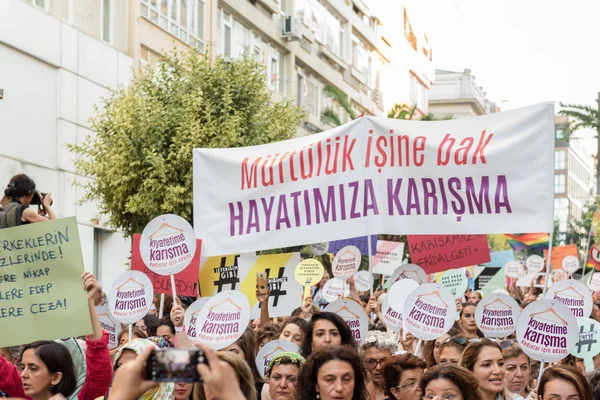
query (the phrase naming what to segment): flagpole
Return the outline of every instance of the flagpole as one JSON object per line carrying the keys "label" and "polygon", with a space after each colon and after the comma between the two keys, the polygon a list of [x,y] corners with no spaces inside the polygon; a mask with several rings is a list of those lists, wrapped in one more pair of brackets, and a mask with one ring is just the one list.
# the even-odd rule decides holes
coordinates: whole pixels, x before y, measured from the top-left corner
{"label": "flagpole", "polygon": [[545,295],[548,287],[548,285],[550,274],[552,268],[551,261],[553,242],[553,236],[554,232],[552,230],[550,233],[548,249],[548,259],[546,265],[546,275],[542,297]]}
{"label": "flagpole", "polygon": [[589,251],[592,233],[592,227],[590,224],[590,227],[588,235],[588,240],[586,244],[583,266],[582,267],[582,273],[581,282],[583,283],[585,278],[587,267],[587,263],[589,255]]}

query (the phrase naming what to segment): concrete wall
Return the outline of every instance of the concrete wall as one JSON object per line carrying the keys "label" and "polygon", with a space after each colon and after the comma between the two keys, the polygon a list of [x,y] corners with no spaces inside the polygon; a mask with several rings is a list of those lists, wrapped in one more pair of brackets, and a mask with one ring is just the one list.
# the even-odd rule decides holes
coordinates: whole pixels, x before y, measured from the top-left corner
{"label": "concrete wall", "polygon": [[[77,216],[85,269],[90,271],[98,264],[98,276],[107,291],[114,279],[125,270],[125,263],[129,255],[130,243],[119,234],[102,231],[91,222],[98,216],[95,204],[78,204],[83,192],[72,183],[77,179],[72,156],[65,146],[70,143],[79,143],[91,133],[89,120],[97,103],[121,84],[127,84],[131,78],[132,59],[108,45],[77,30],[46,12],[18,0],[2,0],[0,6],[0,88],[4,89],[4,99],[0,101],[0,187],[5,187],[11,176],[22,172],[31,176],[39,189],[53,194],[55,210],[60,217]],[[94,258],[95,246],[98,257]]]}

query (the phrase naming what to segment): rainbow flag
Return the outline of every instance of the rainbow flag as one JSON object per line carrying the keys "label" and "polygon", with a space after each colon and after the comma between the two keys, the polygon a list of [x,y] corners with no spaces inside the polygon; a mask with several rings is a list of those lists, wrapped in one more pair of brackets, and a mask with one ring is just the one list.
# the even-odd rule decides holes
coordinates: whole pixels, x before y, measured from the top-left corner
{"label": "rainbow flag", "polygon": [[509,238],[508,242],[514,251],[517,251],[527,249],[541,249],[549,247],[549,233],[528,233],[526,234],[506,234],[505,236]]}

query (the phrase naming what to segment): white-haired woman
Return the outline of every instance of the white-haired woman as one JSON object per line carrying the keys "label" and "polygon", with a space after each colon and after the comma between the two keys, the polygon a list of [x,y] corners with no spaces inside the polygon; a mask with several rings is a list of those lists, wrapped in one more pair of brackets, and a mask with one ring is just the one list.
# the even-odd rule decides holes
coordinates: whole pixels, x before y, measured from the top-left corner
{"label": "white-haired woman", "polygon": [[392,335],[385,332],[377,331],[369,331],[361,347],[363,357],[371,378],[371,382],[368,386],[370,394],[370,398],[374,400],[384,400],[386,397],[383,386],[383,381],[381,373],[385,361],[393,355],[397,348],[397,344]]}

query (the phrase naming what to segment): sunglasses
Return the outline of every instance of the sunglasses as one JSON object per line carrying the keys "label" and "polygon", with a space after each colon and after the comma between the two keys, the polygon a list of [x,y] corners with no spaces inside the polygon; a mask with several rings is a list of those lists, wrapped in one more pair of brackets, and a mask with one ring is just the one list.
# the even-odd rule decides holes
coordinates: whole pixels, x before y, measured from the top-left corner
{"label": "sunglasses", "polygon": [[481,339],[468,339],[464,337],[460,336],[455,336],[447,339],[442,343],[444,344],[454,342],[460,345],[465,346],[470,343],[476,343],[481,341]]}
{"label": "sunglasses", "polygon": [[509,348],[513,345],[515,344],[518,345],[515,339],[512,339],[508,340],[503,340],[497,343],[500,345],[500,346],[502,350],[505,350]]}

